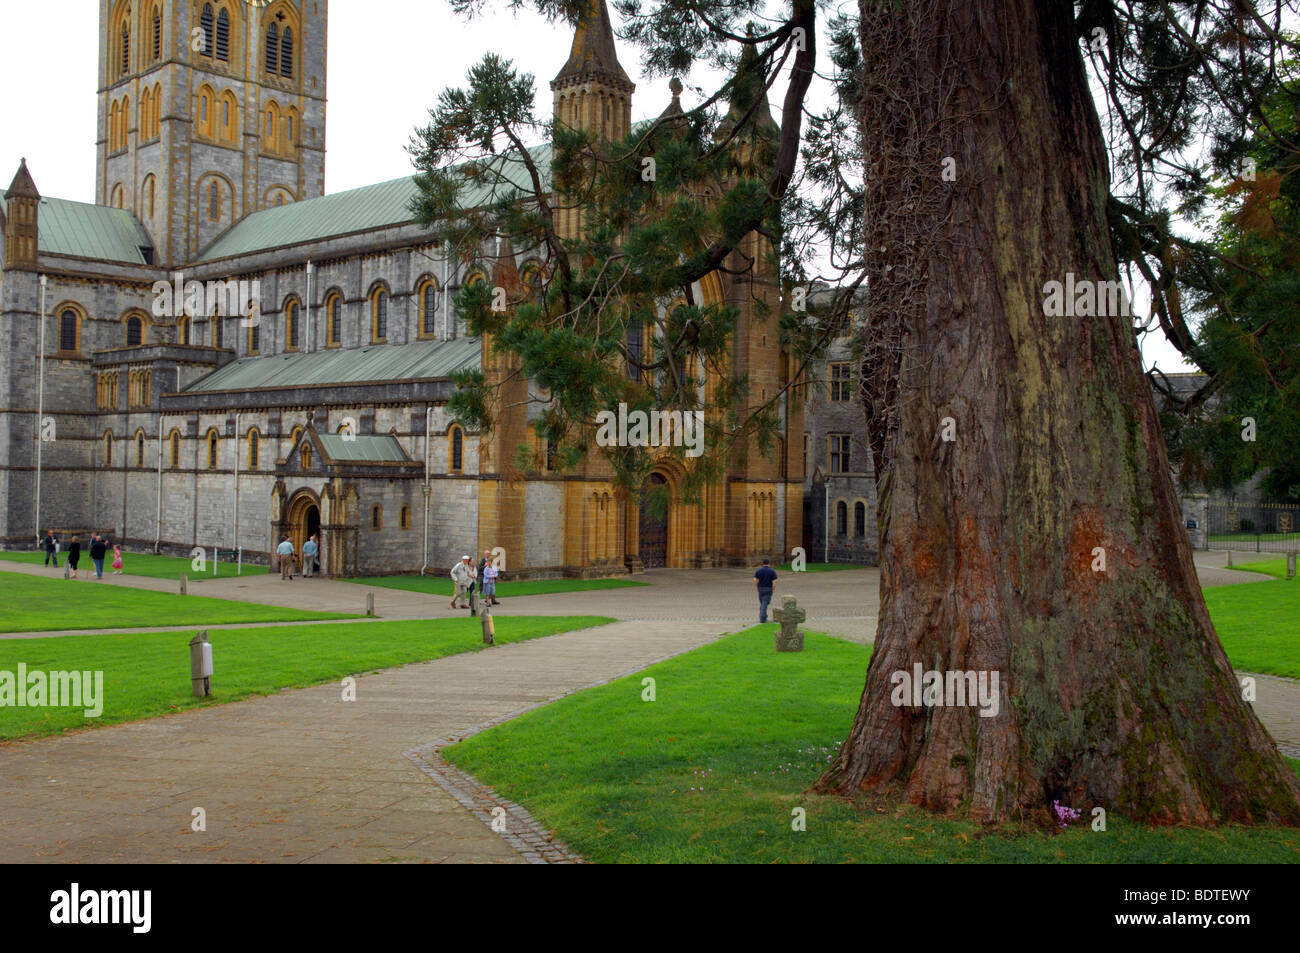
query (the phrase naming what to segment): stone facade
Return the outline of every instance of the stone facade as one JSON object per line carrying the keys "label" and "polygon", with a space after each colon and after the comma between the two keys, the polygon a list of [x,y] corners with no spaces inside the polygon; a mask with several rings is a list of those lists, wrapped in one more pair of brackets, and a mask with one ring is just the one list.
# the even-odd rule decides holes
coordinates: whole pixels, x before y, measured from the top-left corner
{"label": "stone facade", "polygon": [[[509,282],[530,264],[527,254],[485,247],[477,264],[454,259],[409,218],[407,179],[323,198],[327,0],[279,0],[263,6],[236,0],[102,0],[96,206],[41,198],[24,161],[0,211],[0,492],[0,544],[33,546],[39,530],[106,532],[133,549],[185,554],[196,548],[266,562],[281,534],[300,544],[310,529],[322,536],[322,566],[332,574],[446,571],[459,556],[501,546],[509,575],[591,575],[639,570],[641,501],[616,492],[607,463],[594,455],[564,474],[548,470],[527,422],[535,407],[505,413],[490,436],[461,429],[447,413],[454,386],[446,370],[411,374],[403,368],[469,347],[482,370],[522,409],[529,384],[511,375],[511,358],[478,341],[453,317],[450,297],[469,281]],[[785,425],[776,454],[751,447],[698,507],[673,498],[667,514],[665,564],[680,567],[752,563],[763,556],[778,558],[802,540],[801,504],[803,407],[793,400],[781,408]],[[781,304],[775,269],[756,235],[736,255],[765,263],[749,276],[714,273],[697,284],[698,300],[733,303],[741,312],[732,370],[753,380],[755,404],[778,392],[789,369],[775,323]],[[557,119],[614,136],[629,127],[632,86],[616,60],[604,2],[593,3],[555,87]],[[229,307],[178,308],[188,283],[243,282],[251,298]],[[339,227],[308,233],[285,224],[307,201],[329,203]],[[401,459],[349,455],[333,442],[342,432],[396,445]],[[375,377],[355,379],[351,362],[325,362],[332,352],[379,363]],[[271,27],[279,44],[291,30],[292,54],[268,70]],[[515,451],[521,443],[536,451],[536,468],[519,471]],[[666,459],[656,472],[672,491],[682,474]],[[218,386],[228,372],[263,383]]]}

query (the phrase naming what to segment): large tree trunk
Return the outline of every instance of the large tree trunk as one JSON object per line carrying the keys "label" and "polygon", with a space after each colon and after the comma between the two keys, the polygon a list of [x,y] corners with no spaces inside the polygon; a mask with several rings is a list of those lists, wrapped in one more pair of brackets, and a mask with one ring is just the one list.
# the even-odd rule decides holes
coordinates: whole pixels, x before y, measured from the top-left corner
{"label": "large tree trunk", "polygon": [[[875,649],[857,716],[841,755],[817,787],[845,794],[879,789],[934,810],[959,811],[984,822],[1043,817],[1052,801],[1158,823],[1246,821],[1300,822],[1300,786],[1246,702],[1208,617],[1181,521],[1158,421],[1128,318],[1045,316],[1043,288],[1047,281],[1118,279],[1106,216],[1109,182],[1103,141],[1066,0],[860,0],[865,74],[860,114],[868,157],[866,218],[872,347],[863,368],[868,424],[880,485],[881,610]],[[978,708],[898,704],[893,674],[925,670],[999,672],[1000,704],[996,717],[982,717]],[[943,178],[946,156],[955,160],[955,182]]]}

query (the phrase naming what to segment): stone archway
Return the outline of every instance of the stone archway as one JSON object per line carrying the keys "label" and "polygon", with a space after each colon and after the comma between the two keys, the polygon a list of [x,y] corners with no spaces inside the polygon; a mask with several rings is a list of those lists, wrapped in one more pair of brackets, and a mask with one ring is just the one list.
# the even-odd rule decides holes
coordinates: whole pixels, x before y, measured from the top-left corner
{"label": "stone archway", "polygon": [[[295,493],[290,499],[284,511],[281,533],[287,534],[294,547],[296,553],[301,557],[303,545],[312,534],[316,534],[323,551],[324,542],[321,536],[321,506],[319,497],[312,491],[304,489]],[[277,535],[276,544],[280,541]]]}

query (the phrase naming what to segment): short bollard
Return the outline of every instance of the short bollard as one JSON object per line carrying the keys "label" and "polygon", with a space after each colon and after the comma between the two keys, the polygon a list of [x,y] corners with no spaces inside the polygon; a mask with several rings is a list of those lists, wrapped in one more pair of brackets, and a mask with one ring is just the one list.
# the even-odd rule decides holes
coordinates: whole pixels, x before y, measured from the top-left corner
{"label": "short bollard", "polygon": [[471,616],[478,616],[480,613],[480,608],[482,604],[479,599],[477,591],[471,591],[469,597]]}
{"label": "short bollard", "polygon": [[1227,554],[1227,562],[1226,564],[1228,568],[1232,568],[1233,564],[1232,557],[1232,551],[1228,549]]}
{"label": "short bollard", "polygon": [[70,572],[71,564],[65,560],[64,571],[64,579],[70,579]]}
{"label": "short bollard", "polygon": [[187,577],[185,573],[182,573],[180,577],[179,590],[180,595],[187,595]]}
{"label": "short bollard", "polygon": [[481,614],[482,638],[484,643],[488,645],[494,645],[494,623],[492,615],[490,602],[485,601],[481,603]]}
{"label": "short bollard", "polygon": [[366,595],[366,615],[370,617],[374,617],[374,594],[368,592]]}
{"label": "short bollard", "polygon": [[803,651],[803,631],[798,630],[798,625],[806,619],[806,611],[797,607],[795,596],[785,594],[782,598],[782,608],[773,611],[773,618],[781,625],[775,634],[775,647],[777,652]]}
{"label": "short bollard", "polygon": [[1296,577],[1297,571],[1297,551],[1291,551],[1287,553],[1286,562],[1286,579],[1290,580]]}
{"label": "short bollard", "polygon": [[210,685],[210,680],[213,673],[213,663],[212,648],[208,638],[208,630],[202,630],[189,642],[191,658],[191,676],[194,696],[205,697],[211,694]]}

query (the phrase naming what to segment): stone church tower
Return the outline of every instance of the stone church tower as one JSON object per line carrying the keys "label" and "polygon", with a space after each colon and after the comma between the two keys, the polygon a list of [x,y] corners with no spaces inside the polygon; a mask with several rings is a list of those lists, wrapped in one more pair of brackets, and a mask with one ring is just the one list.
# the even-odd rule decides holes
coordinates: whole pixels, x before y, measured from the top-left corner
{"label": "stone church tower", "polygon": [[212,239],[251,211],[323,195],[324,183],[327,0],[100,0],[101,41],[97,149],[96,203],[133,212],[154,240],[153,263],[171,267],[192,260]]}

